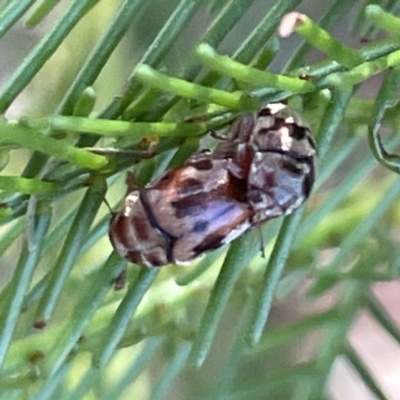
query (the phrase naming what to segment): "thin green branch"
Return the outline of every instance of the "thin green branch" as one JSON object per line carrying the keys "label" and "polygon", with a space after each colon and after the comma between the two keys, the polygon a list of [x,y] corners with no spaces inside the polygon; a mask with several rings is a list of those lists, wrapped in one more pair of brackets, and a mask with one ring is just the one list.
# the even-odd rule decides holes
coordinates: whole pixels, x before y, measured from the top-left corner
{"label": "thin green branch", "polygon": [[174,380],[178,377],[180,372],[183,370],[191,348],[191,343],[185,342],[179,346],[171,360],[164,367],[164,369],[160,377],[152,389],[149,400],[160,400],[165,399],[167,393]]}
{"label": "thin green branch", "polygon": [[[363,142],[363,138],[360,136],[355,136],[346,140],[342,140],[334,145],[330,151],[326,153],[325,157],[321,163],[321,167],[316,178],[315,187],[314,189],[318,190],[337,170],[352,154],[361,144]],[[363,161],[367,159],[371,161],[371,159],[368,154],[366,154]]]}
{"label": "thin green branch", "polygon": [[32,396],[31,395],[31,400],[50,400],[62,382],[65,381],[67,374],[70,370],[72,366],[71,363],[66,363],[58,372],[52,379],[46,380],[37,392]]}
{"label": "thin green branch", "polygon": [[243,40],[239,47],[233,55],[232,58],[238,61],[249,65],[255,56],[275,33],[282,17],[287,13],[297,8],[302,1],[303,0],[280,0],[273,5],[268,12],[249,35],[248,37]]}
{"label": "thin green branch", "polygon": [[57,140],[43,134],[41,129],[34,128],[25,126],[20,123],[8,123],[6,124],[0,123],[1,127],[0,139],[0,143],[12,143],[17,144],[23,148],[27,148],[36,151],[41,152],[54,157],[58,159],[70,162],[80,167],[95,170],[101,169],[108,165],[108,161],[106,157],[92,153],[86,150],[76,148],[64,140]]}
{"label": "thin green branch", "polygon": [[92,184],[87,191],[82,201],[58,258],[53,268],[45,290],[37,309],[35,319],[35,326],[39,328],[44,327],[50,318],[53,312],[63,287],[67,279],[76,259],[79,254],[79,250],[82,244],[102,202],[106,189],[106,185],[103,177],[101,175],[94,177]]}
{"label": "thin green branch", "polygon": [[55,195],[59,192],[60,188],[60,184],[56,183],[49,182],[45,182],[38,179],[30,179],[17,176],[0,176],[0,189],[4,192],[14,193],[17,192],[23,194],[34,194],[38,195],[51,196]]}
{"label": "thin green branch", "polygon": [[[241,43],[239,47],[232,56],[232,58],[244,64],[257,63],[257,59],[256,57],[264,47],[269,45],[269,40],[273,38],[276,30],[282,17],[288,12],[294,9],[300,4],[302,0],[282,0],[275,4],[247,37]],[[207,86],[214,86],[226,89],[230,87],[233,81],[228,77],[219,77],[215,80],[215,73],[211,72],[204,77],[201,81],[201,83]],[[202,42],[208,42],[205,38]]]}
{"label": "thin green branch", "polygon": [[[317,379],[319,377],[320,371],[316,370],[312,363],[303,363],[290,368],[287,368],[269,375],[260,384],[260,381],[248,383],[243,387],[232,390],[231,392],[218,398],[218,400],[245,400],[258,398],[263,399],[271,393],[271,397],[272,399],[277,390],[290,388],[299,381],[308,382],[313,379]],[[203,400],[211,400],[210,397],[204,397]]]}
{"label": "thin green branch", "polygon": [[235,338],[234,342],[229,351],[228,357],[225,357],[224,367],[220,369],[220,377],[218,387],[212,398],[216,400],[219,400],[232,391],[235,386],[235,379],[238,375],[239,370],[246,351],[248,348],[246,341],[246,333],[248,317],[249,316],[252,304],[250,295],[246,297],[240,310],[238,310],[236,318],[236,325],[233,332],[229,333]]}
{"label": "thin green branch", "polygon": [[92,390],[95,385],[95,382],[101,378],[101,373],[98,369],[94,369],[89,367],[86,371],[80,378],[79,382],[71,389],[64,400],[80,400],[84,399],[86,393]]}
{"label": "thin green branch", "polygon": [[[229,2],[226,6],[211,24],[199,41],[208,43],[215,47],[219,45],[225,37],[237,23],[254,1],[255,0],[236,0]],[[147,89],[136,102],[127,108],[124,114],[124,119],[131,119],[137,114],[149,108],[148,105],[150,101],[154,106],[154,100],[153,98],[155,94],[153,89]],[[179,101],[179,97],[175,96],[170,99],[166,100],[162,106],[150,113],[150,114],[155,121],[175,104]],[[201,64],[197,62],[186,67],[183,74],[183,79],[190,81],[195,81],[195,79],[203,68]]]}
{"label": "thin green branch", "polygon": [[93,274],[87,286],[87,290],[83,292],[78,301],[70,321],[57,340],[57,347],[50,355],[46,356],[45,363],[49,376],[53,375],[58,369],[62,367],[71,351],[76,347],[88,322],[94,314],[101,306],[105,296],[110,289],[112,284],[118,276],[126,267],[126,260],[122,259],[119,255],[113,252],[101,268]]}
{"label": "thin green branch", "polygon": [[[358,164],[358,168],[352,171],[330,194],[328,199],[316,209],[312,210],[310,214],[306,217],[302,223],[302,234],[297,236],[296,241],[296,246],[307,248],[310,246],[318,245],[323,238],[320,230],[315,229],[324,219],[331,214],[348,195],[353,188],[369,173],[376,164],[372,158],[370,157]],[[332,229],[326,228],[329,232]],[[328,231],[326,235],[330,235]]]}
{"label": "thin green branch", "polygon": [[202,43],[197,48],[197,54],[203,63],[213,70],[220,72],[225,75],[231,76],[239,81],[247,83],[255,87],[268,87],[277,89],[290,91],[294,93],[304,93],[312,91],[315,89],[314,85],[310,82],[297,78],[269,72],[250,67],[233,60],[227,56],[222,56],[216,53],[214,49],[206,43]]}
{"label": "thin green branch", "polygon": [[[191,19],[195,14],[203,1],[201,0],[181,0],[179,4],[161,29],[152,43],[141,58],[138,64],[147,64],[153,67],[158,66],[171,47],[174,45],[177,38],[189,23]],[[140,85],[133,79],[134,75],[131,75],[127,85],[121,97],[114,100],[100,116],[103,118],[115,118],[120,115],[124,110],[132,101],[139,91]]]}
{"label": "thin green branch", "polygon": [[121,374],[119,378],[109,391],[102,394],[101,399],[104,400],[111,400],[120,399],[123,393],[139,376],[148,365],[151,359],[159,350],[164,341],[164,338],[150,338],[146,340],[146,344],[137,357],[135,357],[131,363],[124,369],[124,373]]}
{"label": "thin green branch", "polygon": [[387,152],[382,143],[381,138],[379,133],[384,115],[387,109],[394,105],[397,100],[398,87],[400,80],[400,70],[396,69],[392,69],[386,73],[385,77],[373,108],[371,119],[369,124],[368,139],[371,150],[375,158],[385,167],[399,174],[400,172],[400,157],[395,154],[391,154]]}
{"label": "thin green branch", "polygon": [[393,67],[400,65],[400,50],[396,50],[389,54],[371,61],[365,62],[359,65],[348,72],[339,72],[330,74],[319,82],[319,87],[328,86],[333,86],[343,90],[347,90],[375,75]]}
{"label": "thin green branch", "polygon": [[329,58],[346,67],[347,68],[353,68],[360,64],[364,61],[362,57],[357,50],[354,50],[346,46],[317,24],[304,14],[293,12],[284,17],[280,26],[280,33],[283,38],[291,34],[293,29],[300,34],[311,44],[326,54]]}
{"label": "thin green branch", "polygon": [[[4,253],[11,245],[21,234],[23,232],[24,226],[24,221],[23,219],[19,219],[11,226],[7,227],[7,229],[2,235],[0,239],[0,255],[1,257]],[[2,293],[0,293],[0,304],[2,299],[2,297],[1,299]]]}
{"label": "thin green branch", "polygon": [[57,130],[64,130],[82,133],[89,132],[101,135],[114,136],[132,136],[136,141],[140,141],[142,138],[153,135],[162,136],[193,136],[205,133],[207,131],[207,127],[205,123],[184,123],[186,122],[176,123],[165,122],[157,123],[141,123],[137,122],[133,123],[125,121],[117,120],[94,119],[79,117],[73,117],[55,116],[41,121],[44,123],[48,123],[50,128]]}
{"label": "thin green branch", "polygon": [[217,279],[211,292],[209,300],[205,311],[202,317],[199,329],[194,342],[189,359],[189,363],[197,367],[202,365],[207,355],[216,331],[218,323],[227,304],[229,297],[238,278],[240,273],[250,260],[250,252],[242,250],[249,246],[251,238],[251,234],[247,234],[234,241],[230,247],[224,261]]}
{"label": "thin green branch", "polygon": [[247,340],[251,344],[257,343],[260,339],[267,321],[276,289],[283,272],[284,267],[292,245],[296,232],[301,220],[302,208],[292,215],[284,218],[278,236],[261,281],[254,296],[254,306],[252,315],[250,321]]}
{"label": "thin green branch", "polygon": [[[337,0],[333,2],[330,8],[321,19],[319,23],[319,26],[325,29],[330,28],[335,23],[342,18],[349,8],[354,4],[349,1]],[[312,48],[311,44],[304,40],[303,42],[293,53],[283,69],[283,72],[290,71],[300,66],[304,61],[306,55]]]}
{"label": "thin green branch", "polygon": [[32,28],[39,24],[51,11],[61,0],[42,0],[42,1],[33,11],[26,21],[25,24],[28,28]]}
{"label": "thin green branch", "polygon": [[307,382],[299,380],[294,390],[295,393],[303,393],[304,400],[312,400],[321,395],[321,388],[325,386],[332,370],[332,366],[338,355],[342,353],[344,344],[344,339],[353,325],[355,319],[358,315],[359,309],[363,301],[363,297],[366,289],[366,285],[355,280],[346,280],[343,281],[338,294],[338,303],[336,307],[338,313],[338,317],[334,324],[330,324],[329,328],[324,330],[324,334],[321,341],[318,342],[315,352],[314,367],[318,374],[315,378]]}
{"label": "thin green branch", "polygon": [[0,14],[0,38],[10,29],[29,8],[36,0],[15,0],[13,1],[9,1],[7,5],[3,9]]}
{"label": "thin green branch", "polygon": [[216,89],[201,86],[197,84],[188,82],[181,79],[168,76],[157,71],[147,65],[140,65],[136,67],[134,74],[138,80],[153,88],[174,93],[180,96],[197,100],[206,103],[211,103],[223,106],[231,109],[240,110],[253,110],[259,108],[260,105],[258,101],[247,94],[240,92],[231,93]]}
{"label": "thin green branch", "polygon": [[88,117],[92,112],[94,108],[97,97],[96,93],[92,87],[88,87],[83,90],[77,99],[76,103],[73,110],[73,115],[77,117]]}
{"label": "thin green branch", "polygon": [[322,162],[330,147],[336,132],[342,121],[352,95],[354,91],[350,90],[351,91],[333,91],[332,98],[324,114],[316,136],[318,140],[318,154],[319,162]]}
{"label": "thin green branch", "polygon": [[156,277],[160,269],[154,268],[148,269],[142,268],[135,282],[132,284],[118,308],[107,329],[102,335],[99,346],[98,345],[93,356],[94,364],[100,368],[104,368],[108,364],[124,333],[124,332],[143,297]]}
{"label": "thin green branch", "polygon": [[271,329],[266,331],[257,345],[253,347],[248,348],[247,355],[256,357],[259,354],[274,348],[285,345],[291,342],[298,340],[301,336],[309,333],[314,330],[329,327],[337,322],[340,318],[339,308],[336,307],[320,313],[304,317],[299,321],[293,322],[286,325]]}
{"label": "thin green branch", "polygon": [[3,303],[0,327],[0,366],[2,366],[15,328],[18,321],[25,295],[31,283],[31,279],[35,268],[39,259],[43,244],[43,240],[49,226],[51,215],[51,210],[48,204],[39,203],[35,217],[33,232],[34,235],[31,247],[25,239],[23,248],[21,252],[17,266],[10,284],[7,287],[7,299]]}
{"label": "thin green branch", "polygon": [[365,240],[366,236],[392,204],[396,201],[400,195],[400,190],[399,179],[396,179],[388,189],[382,195],[374,209],[368,213],[358,226],[346,236],[345,240],[341,243],[339,251],[328,267],[336,270],[345,264],[347,258],[357,245],[359,243]]}
{"label": "thin green branch", "polygon": [[222,253],[226,251],[226,249],[222,248],[214,251],[204,256],[196,266],[192,268],[182,275],[181,275],[176,278],[176,283],[181,286],[185,286],[196,280],[198,278],[206,271],[211,267],[215,267],[216,261],[221,257]]}
{"label": "thin green branch", "polygon": [[151,2],[144,0],[126,0],[117,13],[106,32],[96,45],[87,59],[84,65],[79,72],[77,76],[59,105],[57,112],[61,114],[71,114],[73,110],[75,103],[83,91],[94,83],[110,56],[126,33],[130,26],[135,22],[135,18],[138,18],[144,5],[150,6]]}
{"label": "thin green branch", "polygon": [[[243,16],[247,10],[254,2],[254,0],[235,0],[226,5],[226,6],[210,25],[204,35],[200,38],[199,42],[207,43],[215,48],[219,45],[226,36],[235,26]],[[196,63],[187,67],[184,74],[184,78],[188,80],[194,80],[201,70],[202,66]]]}
{"label": "thin green branch", "polygon": [[367,309],[372,315],[379,323],[394,339],[400,346],[400,331],[395,321],[389,316],[387,312],[378,301],[371,292],[368,292],[366,296],[367,304]]}
{"label": "thin green branch", "polygon": [[365,15],[368,20],[372,23],[376,25],[380,28],[390,33],[394,37],[398,40],[400,37],[399,33],[400,29],[400,18],[396,17],[392,14],[384,11],[378,4],[369,4],[365,9]]}
{"label": "thin green branch", "polygon": [[[372,61],[385,56],[395,51],[399,50],[400,45],[391,39],[384,39],[384,40],[365,45],[358,50],[364,61]],[[298,76],[306,76],[320,78],[339,71],[343,72],[344,67],[339,64],[336,61],[325,60],[300,68],[291,72],[291,75]]]}
{"label": "thin green branch", "polygon": [[59,20],[48,33],[23,61],[23,62],[10,78],[0,91],[0,113],[4,113],[18,95],[28,84],[31,80],[55,51],[68,34],[79,21],[99,0],[76,0],[71,3],[69,8],[62,16]]}
{"label": "thin green branch", "polygon": [[377,398],[383,400],[387,400],[388,396],[384,394],[382,389],[377,381],[374,377],[368,370],[367,366],[365,364],[354,350],[350,344],[351,343],[347,343],[344,350],[344,354],[349,362],[351,363],[354,368],[360,376],[366,385]]}

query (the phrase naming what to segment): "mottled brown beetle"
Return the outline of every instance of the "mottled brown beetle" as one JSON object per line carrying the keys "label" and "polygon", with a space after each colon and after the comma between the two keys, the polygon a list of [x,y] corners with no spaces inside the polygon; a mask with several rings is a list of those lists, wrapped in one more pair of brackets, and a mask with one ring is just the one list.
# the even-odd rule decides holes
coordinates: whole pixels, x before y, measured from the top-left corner
{"label": "mottled brown beetle", "polygon": [[206,252],[217,248],[232,241],[249,228],[279,216],[289,214],[300,206],[309,196],[315,177],[315,162],[316,148],[308,127],[296,113],[281,103],[273,103],[266,106],[257,113],[248,114],[239,119],[224,141],[219,144],[214,152],[200,151],[193,156],[181,167],[167,172],[143,189],[139,189],[132,184],[128,185],[128,193],[119,212],[115,213],[111,221],[109,233],[112,244],[118,253],[132,262],[146,266],[160,266],[170,263],[184,264]]}
{"label": "mottled brown beetle", "polygon": [[112,217],[109,231],[111,242],[118,253],[129,260],[140,265],[151,266],[161,266],[169,263],[184,264],[207,251],[215,249],[233,240],[249,228],[253,213],[252,208],[245,202],[245,182],[231,175],[227,167],[228,159],[215,160],[210,152],[202,152],[195,155],[182,167],[169,171],[143,189],[131,188],[124,200],[121,210]]}

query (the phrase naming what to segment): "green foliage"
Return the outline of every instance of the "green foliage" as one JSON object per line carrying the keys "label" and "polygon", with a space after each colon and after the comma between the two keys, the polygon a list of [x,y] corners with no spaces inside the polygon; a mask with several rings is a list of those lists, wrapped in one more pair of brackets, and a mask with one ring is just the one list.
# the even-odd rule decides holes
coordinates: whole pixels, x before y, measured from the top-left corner
{"label": "green foliage", "polygon": [[[0,96],[1,205],[0,210],[1,231],[0,399],[230,399],[289,399],[343,398],[345,389],[331,383],[338,362],[348,366],[363,385],[379,399],[389,398],[390,392],[350,335],[365,310],[380,333],[385,332],[400,347],[400,331],[376,295],[377,282],[390,286],[400,275],[400,253],[398,243],[399,157],[394,153],[399,136],[389,134],[400,126],[397,97],[400,58],[399,23],[394,0],[386,2],[386,8],[342,0],[323,1],[315,11],[310,1],[189,0],[165,2],[160,0],[84,0],[58,1],[11,0],[0,2],[0,42],[35,27],[41,35],[26,51],[16,38],[10,60],[20,59],[12,71],[5,71]],[[227,127],[241,113],[258,109],[263,103],[284,100],[304,114],[310,123],[318,143],[319,171],[316,188],[306,206],[291,216],[269,222],[262,228],[266,257],[260,256],[258,232],[248,232],[229,246],[206,255],[188,267],[167,266],[160,269],[146,269],[130,264],[113,252],[107,236],[110,215],[103,203],[104,196],[116,207],[123,195],[125,170],[132,169],[141,185],[168,168],[179,167],[196,148],[207,131]],[[300,13],[281,18],[298,7],[309,10],[318,23]],[[333,37],[335,27],[348,31],[353,24],[353,36]],[[357,49],[345,44],[356,38],[369,39]],[[372,87],[376,74],[384,76],[379,90]],[[315,63],[315,49],[325,56]],[[278,29],[285,36],[294,33],[288,40],[276,35]],[[368,79],[368,97],[361,94]],[[126,274],[126,285],[115,291]]]}

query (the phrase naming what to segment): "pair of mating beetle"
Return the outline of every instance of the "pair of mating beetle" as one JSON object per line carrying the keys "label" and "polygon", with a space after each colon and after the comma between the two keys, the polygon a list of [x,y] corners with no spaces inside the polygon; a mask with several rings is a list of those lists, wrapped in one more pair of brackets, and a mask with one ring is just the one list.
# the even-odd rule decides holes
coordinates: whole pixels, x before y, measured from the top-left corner
{"label": "pair of mating beetle", "polygon": [[259,225],[273,218],[290,213],[299,207],[309,196],[315,177],[315,162],[316,148],[308,127],[295,112],[282,103],[270,103],[257,113],[245,115],[234,125],[227,138],[219,143],[214,151],[202,150],[190,157],[182,167],[166,172],[158,179],[150,183],[143,189],[128,184],[128,193],[123,202],[121,210],[112,217],[109,233],[113,247],[120,255],[137,264],[150,267],[164,265],[170,263],[183,264],[207,252],[232,241],[248,229]]}

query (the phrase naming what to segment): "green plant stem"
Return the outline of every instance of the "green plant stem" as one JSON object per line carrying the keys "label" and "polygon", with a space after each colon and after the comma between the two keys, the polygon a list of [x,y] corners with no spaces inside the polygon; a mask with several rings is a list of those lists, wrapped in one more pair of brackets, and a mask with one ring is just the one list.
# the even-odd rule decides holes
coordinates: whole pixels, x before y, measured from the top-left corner
{"label": "green plant stem", "polygon": [[140,303],[144,295],[156,277],[160,269],[154,268],[148,269],[142,268],[136,280],[131,286],[118,308],[107,329],[103,334],[101,346],[97,346],[93,361],[99,368],[103,368],[107,365],[119,343],[130,320]]}
{"label": "green plant stem", "polygon": [[[281,0],[274,5],[265,16],[253,30],[245,40],[243,40],[239,47],[232,56],[232,58],[244,64],[249,64],[253,62],[257,62],[256,55],[260,53],[260,50],[267,46],[270,38],[273,37],[282,17],[287,13],[293,10],[300,4],[302,0]],[[211,86],[211,85],[226,89],[230,87],[231,83],[231,79],[227,77],[223,77],[217,81],[212,77],[213,73],[209,73],[201,81],[201,83],[207,86]],[[207,42],[207,40],[202,41]]]}
{"label": "green plant stem", "polygon": [[368,292],[366,296],[367,305],[367,309],[374,318],[378,321],[379,325],[383,327],[393,338],[400,346],[400,330],[395,322],[388,314],[387,312],[371,292]]}
{"label": "green plant stem", "polygon": [[207,127],[205,123],[172,123],[166,122],[156,123],[138,122],[133,123],[125,121],[115,120],[95,119],[79,117],[74,117],[54,116],[42,122],[48,122],[50,127],[55,130],[64,130],[82,133],[89,132],[97,134],[117,137],[120,136],[133,136],[138,141],[147,136],[157,135],[158,136],[194,136],[207,132]]}
{"label": "green plant stem", "polygon": [[338,296],[339,302],[337,306],[338,316],[335,321],[335,323],[330,325],[329,329],[325,329],[322,340],[317,344],[314,363],[315,378],[311,377],[311,379],[305,380],[299,380],[293,390],[294,393],[301,393],[304,400],[312,400],[319,396],[322,388],[325,384],[331,373],[333,363],[337,358],[338,354],[342,353],[344,344],[342,339],[346,336],[353,325],[358,313],[366,288],[364,284],[356,280],[343,280]]}
{"label": "green plant stem", "polygon": [[318,155],[319,163],[323,162],[323,160],[329,149],[335,134],[342,121],[353,92],[352,90],[339,92],[335,90],[332,95],[332,98],[327,107],[316,135],[318,139]]}
{"label": "green plant stem", "polygon": [[145,368],[149,363],[152,357],[159,351],[162,344],[164,340],[163,338],[150,338],[146,340],[144,348],[140,352],[138,356],[130,363],[110,390],[105,393],[101,395],[101,400],[113,400],[120,399],[126,389],[138,378]]}
{"label": "green plant stem", "polygon": [[85,89],[93,84],[111,55],[134,21],[139,17],[144,5],[148,5],[152,4],[146,0],[126,0],[111,23],[109,27],[92,51],[62,100],[56,113],[68,115],[72,113],[75,103]]}
{"label": "green plant stem", "polygon": [[[43,254],[49,253],[54,246],[61,246],[61,240],[67,233],[70,228],[77,211],[75,205],[71,204],[70,210],[58,220],[56,225],[52,227],[52,228],[49,234],[46,238],[44,242],[43,249]],[[34,287],[31,288],[33,291]]]}
{"label": "green plant stem", "polygon": [[159,378],[155,387],[153,387],[150,395],[148,400],[161,400],[165,399],[167,393],[174,380],[178,377],[179,373],[183,370],[190,351],[191,345],[189,342],[183,342],[175,353],[171,361],[165,366],[161,377]]}
{"label": "green plant stem", "polygon": [[[20,236],[23,231],[24,227],[24,223],[23,219],[19,219],[11,226],[7,227],[7,229],[2,235],[0,239],[0,256],[2,256],[6,250],[10,247],[13,242]],[[2,295],[3,294],[0,294],[0,300]],[[1,304],[1,299],[0,302]]]}
{"label": "green plant stem", "polygon": [[251,235],[247,234],[234,241],[230,247],[224,261],[217,279],[211,292],[209,300],[205,311],[202,317],[199,330],[196,336],[189,358],[189,363],[197,367],[202,365],[207,355],[216,331],[218,323],[227,304],[230,295],[238,278],[240,273],[250,260],[250,252],[242,250],[250,244]]}
{"label": "green plant stem", "polygon": [[[200,43],[204,42],[215,48],[219,45],[226,36],[238,22],[249,7],[255,0],[237,0],[232,2],[231,2],[226,6],[212,23],[199,41]],[[184,74],[184,78],[187,80],[193,81],[200,72],[202,68],[202,64],[195,63],[186,68]]]}
{"label": "green plant stem", "polygon": [[[384,40],[366,45],[358,50],[364,61],[373,61],[381,57],[383,57],[395,51],[399,50],[399,44],[391,39],[386,39]],[[291,71],[291,75],[298,76],[306,76],[320,78],[339,71],[343,72],[344,68],[335,61],[323,60],[323,61],[312,64],[306,67]]]}
{"label": "green plant stem", "polygon": [[[325,14],[321,19],[318,25],[322,28],[327,29],[334,25],[334,24],[343,17],[349,8],[354,4],[350,1],[336,0]],[[299,67],[305,58],[306,55],[312,48],[311,44],[306,41],[304,41],[293,53],[283,69],[283,72],[290,71],[294,69]]]}
{"label": "green plant stem", "polygon": [[[319,371],[315,371],[314,367],[312,363],[300,363],[293,367],[289,367],[285,369],[268,375],[268,379],[264,379],[261,383],[252,383],[233,390],[226,396],[222,396],[217,400],[238,400],[259,399],[274,398],[277,389],[284,387],[284,388],[291,387],[299,381],[307,381],[313,379],[317,379],[319,375]],[[209,396],[206,400],[210,400]]]}
{"label": "green plant stem", "polygon": [[339,251],[328,267],[334,270],[339,268],[344,265],[346,259],[359,242],[364,240],[369,231],[374,227],[376,223],[393,203],[397,200],[400,193],[400,183],[397,178],[381,197],[376,206],[362,221],[353,231],[349,233],[345,239],[341,244]]}
{"label": "green plant stem", "polygon": [[269,350],[297,340],[303,335],[309,334],[311,330],[316,330],[322,327],[328,327],[335,324],[340,317],[339,308],[336,307],[320,313],[306,317],[299,321],[293,322],[281,327],[274,328],[265,332],[265,333],[260,341],[256,346],[248,348],[246,352],[247,355],[256,357],[260,354]]}
{"label": "green plant stem", "polygon": [[32,51],[9,79],[7,84],[0,90],[0,113],[4,113],[18,95],[27,85],[45,63],[56,50],[61,43],[72,29],[78,22],[99,0],[76,0],[71,3],[69,8],[49,32]]}
{"label": "green plant stem", "polygon": [[[228,3],[221,12],[211,24],[203,36],[199,41],[209,43],[210,45],[215,47],[219,45],[225,37],[237,23],[254,0],[235,0],[235,1]],[[147,89],[144,92],[136,102],[128,107],[124,113],[124,119],[131,119],[142,110],[146,110],[153,101],[154,93],[154,89]],[[179,96],[173,96],[172,98],[167,100],[163,105],[156,110],[153,110],[151,114],[151,119],[156,120],[158,119],[175,104],[179,101]],[[183,79],[193,82],[203,68],[202,64],[196,62],[186,67],[183,75]]]}
{"label": "green plant stem", "polygon": [[82,91],[80,95],[77,99],[75,106],[74,104],[73,115],[76,117],[88,117],[92,112],[94,108],[96,101],[97,97],[96,93],[92,87],[88,87]]}
{"label": "green plant stem", "polygon": [[3,365],[4,359],[19,317],[21,310],[25,294],[29,287],[33,273],[38,261],[42,248],[44,238],[49,226],[51,215],[51,210],[48,204],[38,203],[37,212],[35,216],[34,229],[33,246],[29,246],[28,242],[24,240],[24,245],[19,258],[18,264],[11,281],[7,288],[7,299],[2,303],[8,307],[2,310],[0,325],[0,366]]}
{"label": "green plant stem", "polygon": [[66,362],[62,367],[52,379],[47,380],[42,386],[39,391],[36,392],[34,396],[31,396],[31,400],[51,400],[51,398],[54,398],[53,394],[58,389],[61,382],[65,381],[67,374],[71,368],[71,364]]}
{"label": "green plant stem", "polygon": [[56,158],[70,162],[80,167],[95,170],[104,168],[109,163],[106,157],[92,153],[86,150],[76,148],[67,142],[62,140],[57,140],[43,134],[41,130],[29,127],[26,127],[21,124],[9,123],[1,126],[0,143],[12,143],[20,145],[21,147],[47,154]]}
{"label": "green plant stem", "polygon": [[341,202],[347,197],[349,193],[369,173],[376,164],[371,157],[366,157],[366,159],[359,163],[358,168],[346,177],[335,189],[329,197],[329,199],[309,214],[302,223],[302,234],[297,236],[296,241],[296,245],[300,246],[305,248],[316,244],[317,236],[321,236],[315,228],[331,213],[338,207]]}
{"label": "green plant stem", "polygon": [[332,86],[337,87],[343,90],[347,90],[371,77],[392,67],[400,65],[400,49],[385,56],[376,59],[372,61],[362,63],[348,72],[339,72],[330,74],[319,83],[321,87],[326,86]]}
{"label": "green plant stem", "polygon": [[197,53],[203,63],[213,70],[220,72],[224,75],[230,76],[242,82],[248,83],[255,87],[268,87],[277,89],[290,91],[294,93],[303,93],[311,91],[315,89],[313,83],[297,78],[269,72],[250,67],[233,60],[227,56],[222,56],[216,53],[214,49],[206,43],[202,43],[197,48]]}
{"label": "green plant stem", "polygon": [[3,9],[0,14],[0,39],[7,32],[35,1],[36,0],[15,0],[13,1],[9,1],[7,5]]}
{"label": "green plant stem", "polygon": [[110,289],[112,284],[118,276],[126,267],[126,261],[117,254],[113,252],[103,266],[91,277],[89,286],[87,284],[87,289],[78,300],[78,307],[75,308],[71,319],[56,342],[58,343],[56,350],[46,357],[45,363],[48,371],[48,375],[53,375],[63,364],[70,353],[77,345],[89,320],[101,306],[105,296]]}
{"label": "green plant stem", "polygon": [[365,9],[365,16],[371,23],[376,25],[380,28],[388,32],[397,39],[400,39],[399,33],[400,29],[400,19],[396,17],[392,14],[384,11],[379,5],[375,4],[369,4]]}
{"label": "green plant stem", "polygon": [[95,384],[101,377],[101,372],[97,369],[89,368],[80,378],[77,384],[73,388],[66,396],[65,400],[80,400],[84,399],[87,392],[91,391]]}
{"label": "green plant stem", "polygon": [[348,68],[353,68],[360,64],[364,61],[358,51],[351,49],[336,39],[307,16],[298,12],[296,20],[295,30],[305,38],[310,43],[324,53],[331,59]]}
{"label": "green plant stem", "polygon": [[303,0],[280,0],[274,4],[274,5],[244,41],[240,45],[234,54],[232,58],[245,64],[250,64],[253,58],[275,33],[282,17],[287,13],[297,8],[302,1]]}
{"label": "green plant stem", "polygon": [[235,378],[238,374],[238,371],[240,367],[240,362],[243,358],[245,353],[248,348],[246,341],[246,335],[248,316],[250,312],[252,304],[250,296],[246,296],[240,311],[236,316],[237,322],[233,332],[229,333],[235,338],[234,342],[230,349],[229,354],[225,359],[224,367],[221,369],[218,387],[212,398],[216,400],[220,400],[230,393],[235,385]]}
{"label": "green plant stem", "polygon": [[302,216],[302,207],[292,215],[284,218],[275,244],[273,250],[269,259],[263,276],[254,298],[254,306],[250,321],[247,339],[248,343],[253,345],[259,341],[262,334],[270,312],[275,291],[283,272],[284,267],[292,245],[298,227]]}
{"label": "green plant stem", "polygon": [[13,176],[0,176],[0,189],[4,192],[14,193],[17,192],[23,194],[32,194],[48,196],[56,195],[60,188],[60,185],[56,183],[46,182],[42,181],[38,179],[31,179]]}
{"label": "green plant stem", "polygon": [[38,327],[44,326],[50,318],[56,305],[62,289],[75,262],[79,254],[79,250],[96,215],[99,207],[102,203],[106,188],[105,182],[103,176],[95,176],[92,184],[87,191],[83,199],[70,229],[58,258],[53,268],[45,290],[38,307],[35,318],[35,325]]}
{"label": "green plant stem", "polygon": [[387,152],[382,143],[381,138],[379,133],[384,115],[387,109],[394,105],[397,100],[397,90],[400,79],[400,71],[397,69],[392,69],[386,73],[384,80],[374,105],[371,120],[369,124],[368,139],[371,150],[374,156],[382,165],[398,174],[400,173],[400,157],[395,154],[391,154]]}
{"label": "green plant stem", "polygon": [[363,382],[371,391],[377,398],[383,400],[387,400],[388,396],[384,394],[378,382],[368,370],[368,368],[349,343],[347,343],[344,350],[344,354],[347,359],[352,365],[362,379]]}
{"label": "green plant stem", "polygon": [[61,0],[42,0],[42,1],[34,10],[28,18],[25,23],[25,24],[28,28],[32,28],[39,24],[51,11]]}
{"label": "green plant stem", "polygon": [[259,102],[250,96],[240,92],[232,93],[226,92],[221,90],[204,87],[197,84],[188,82],[184,80],[168,76],[157,71],[146,65],[140,65],[136,67],[134,75],[140,81],[153,88],[165,91],[168,91],[183,97],[194,99],[203,102],[217,104],[229,108],[239,110],[253,110],[259,108]]}
{"label": "green plant stem", "polygon": [[215,264],[218,258],[220,258],[222,253],[226,250],[222,248],[214,251],[204,256],[202,260],[194,267],[189,270],[184,274],[176,278],[176,283],[181,286],[185,286],[189,284],[197,279],[206,271],[211,267],[215,268]]}
{"label": "green plant stem", "polygon": [[[170,48],[195,14],[198,9],[203,2],[202,0],[181,0],[177,7],[168,20],[158,33],[156,37],[145,53],[141,58],[138,64],[147,64],[153,67],[158,66]],[[139,91],[140,85],[133,79],[134,75],[133,73],[129,79],[126,89],[120,98],[114,100],[100,115],[101,118],[117,118],[133,100]]]}

